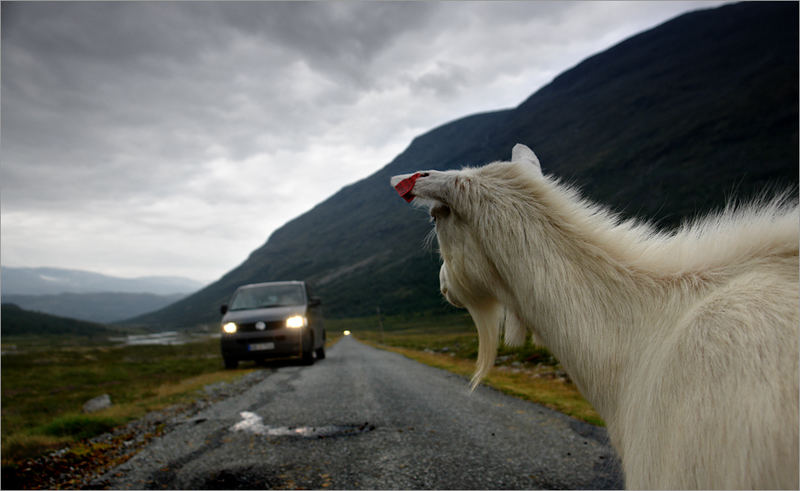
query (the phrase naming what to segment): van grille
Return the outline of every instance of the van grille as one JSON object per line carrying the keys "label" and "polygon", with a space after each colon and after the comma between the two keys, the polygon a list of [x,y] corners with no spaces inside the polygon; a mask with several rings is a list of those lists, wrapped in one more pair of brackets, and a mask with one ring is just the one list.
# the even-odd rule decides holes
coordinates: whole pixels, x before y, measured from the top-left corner
{"label": "van grille", "polygon": [[[254,327],[258,321],[254,322],[244,323],[237,323],[239,332],[262,332]],[[264,331],[268,331],[285,327],[285,320],[281,320],[279,321],[265,321],[266,326]]]}

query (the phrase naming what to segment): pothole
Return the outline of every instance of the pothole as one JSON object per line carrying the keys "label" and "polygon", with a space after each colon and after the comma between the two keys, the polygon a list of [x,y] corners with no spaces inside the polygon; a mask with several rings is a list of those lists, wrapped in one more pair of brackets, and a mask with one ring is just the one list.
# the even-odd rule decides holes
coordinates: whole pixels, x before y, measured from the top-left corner
{"label": "pothole", "polygon": [[367,422],[361,424],[343,425],[305,426],[276,426],[264,425],[262,417],[252,412],[245,411],[240,413],[242,420],[233,426],[230,430],[248,432],[259,435],[282,437],[315,438],[326,438],[342,436],[352,436],[368,432],[374,430],[375,426]]}
{"label": "pothole", "polygon": [[202,489],[225,490],[248,489],[287,489],[294,488],[293,483],[281,478],[275,473],[267,470],[251,467],[238,467],[240,468],[224,469],[212,473],[197,481],[191,483],[186,489]]}

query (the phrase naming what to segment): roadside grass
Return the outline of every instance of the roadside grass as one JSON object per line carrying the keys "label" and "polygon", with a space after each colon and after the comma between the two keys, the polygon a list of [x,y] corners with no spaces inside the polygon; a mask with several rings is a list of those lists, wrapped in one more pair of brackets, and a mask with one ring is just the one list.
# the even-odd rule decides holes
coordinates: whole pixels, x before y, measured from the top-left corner
{"label": "roadside grass", "polygon": [[[204,341],[172,346],[81,346],[68,345],[62,348],[47,346],[37,350],[2,355],[2,467],[13,466],[17,462],[104,432],[142,416],[148,412],[195,399],[204,386],[221,381],[231,381],[253,370],[223,370],[217,340],[209,339]],[[90,414],[82,414],[82,407],[86,400],[108,393],[113,404],[110,408]]]}
{"label": "roadside grass", "polygon": [[[85,346],[82,338],[3,338],[3,345],[14,345],[18,349],[2,355],[2,429],[1,433],[2,463],[4,470],[22,461],[103,433],[153,411],[197,399],[205,386],[220,382],[229,382],[255,370],[256,366],[248,364],[237,370],[224,370],[219,350],[219,340],[213,338],[181,345],[163,346],[155,345],[121,346],[103,345],[97,339]],[[82,406],[87,400],[103,394],[109,394],[113,405],[107,409],[89,414],[82,414]],[[341,333],[328,331],[326,346],[330,347],[341,338]]]}
{"label": "roadside grass", "polygon": [[[396,352],[414,360],[470,378],[474,372],[478,346],[477,333],[468,314],[439,318],[410,319],[404,318],[383,320],[384,330],[377,328],[377,316],[373,319],[344,322],[336,327],[351,330],[358,339],[376,347]],[[553,355],[546,348],[533,344],[529,338],[523,346],[513,349],[501,344],[495,366],[481,383],[504,392],[545,406],[594,425],[604,426],[604,421],[583,397]]]}

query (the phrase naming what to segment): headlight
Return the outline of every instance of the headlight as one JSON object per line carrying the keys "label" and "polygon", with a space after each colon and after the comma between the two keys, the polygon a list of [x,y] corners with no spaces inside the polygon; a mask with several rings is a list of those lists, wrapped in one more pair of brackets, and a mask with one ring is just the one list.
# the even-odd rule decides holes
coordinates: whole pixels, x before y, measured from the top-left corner
{"label": "headlight", "polygon": [[224,332],[229,334],[233,334],[237,332],[237,327],[236,323],[232,322],[225,323],[222,328]]}
{"label": "headlight", "polygon": [[286,320],[286,326],[289,328],[301,328],[307,325],[307,320],[304,316],[298,315],[290,317]]}

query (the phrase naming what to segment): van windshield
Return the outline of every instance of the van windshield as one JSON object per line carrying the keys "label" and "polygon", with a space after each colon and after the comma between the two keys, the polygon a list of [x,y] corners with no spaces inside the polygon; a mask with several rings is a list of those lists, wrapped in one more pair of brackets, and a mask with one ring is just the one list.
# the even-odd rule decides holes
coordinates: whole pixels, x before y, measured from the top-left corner
{"label": "van windshield", "polygon": [[305,303],[302,286],[298,285],[265,285],[254,287],[248,287],[238,290],[231,301],[230,310],[244,310],[285,306],[290,306],[301,305]]}

